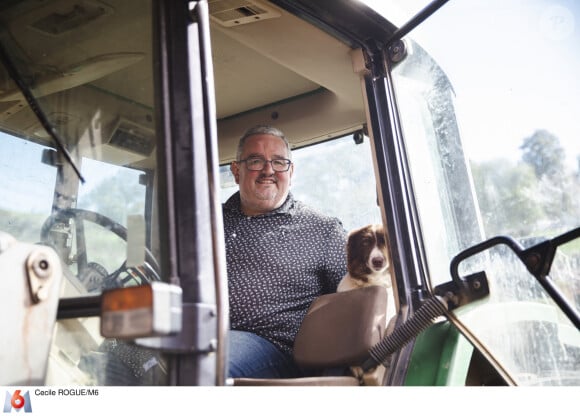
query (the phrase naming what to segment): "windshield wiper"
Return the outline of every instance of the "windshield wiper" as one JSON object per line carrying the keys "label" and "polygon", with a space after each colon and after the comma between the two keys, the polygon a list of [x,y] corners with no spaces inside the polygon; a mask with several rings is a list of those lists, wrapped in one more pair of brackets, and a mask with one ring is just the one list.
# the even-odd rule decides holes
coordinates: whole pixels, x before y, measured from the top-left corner
{"label": "windshield wiper", "polygon": [[57,148],[61,151],[67,161],[73,169],[81,182],[84,184],[85,180],[70,154],[64,145],[60,136],[49,120],[29,87],[22,77],[6,51],[1,41],[0,44],[0,61],[5,67],[10,77],[19,89],[23,96],[43,127],[55,143]]}

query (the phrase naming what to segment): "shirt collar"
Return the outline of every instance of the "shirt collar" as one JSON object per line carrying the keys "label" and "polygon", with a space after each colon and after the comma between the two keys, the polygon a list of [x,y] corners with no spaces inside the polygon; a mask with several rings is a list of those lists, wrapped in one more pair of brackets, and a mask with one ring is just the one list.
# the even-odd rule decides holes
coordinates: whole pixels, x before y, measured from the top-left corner
{"label": "shirt collar", "polygon": [[[290,192],[282,205],[276,209],[267,213],[258,216],[258,217],[263,216],[284,215],[292,215],[296,212],[295,201],[293,196]],[[238,190],[237,192],[230,197],[223,205],[224,209],[234,212],[240,215],[244,215],[241,209],[241,203],[240,194]]]}

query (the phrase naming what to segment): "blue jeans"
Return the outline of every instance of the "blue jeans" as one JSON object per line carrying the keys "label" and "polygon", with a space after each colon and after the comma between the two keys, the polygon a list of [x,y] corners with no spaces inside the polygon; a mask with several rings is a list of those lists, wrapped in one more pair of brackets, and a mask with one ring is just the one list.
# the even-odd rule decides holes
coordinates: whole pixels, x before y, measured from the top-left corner
{"label": "blue jeans", "polygon": [[302,375],[300,370],[293,360],[291,356],[283,352],[267,340],[253,333],[236,330],[230,330],[228,344],[228,377],[235,378],[285,378],[298,377]]}

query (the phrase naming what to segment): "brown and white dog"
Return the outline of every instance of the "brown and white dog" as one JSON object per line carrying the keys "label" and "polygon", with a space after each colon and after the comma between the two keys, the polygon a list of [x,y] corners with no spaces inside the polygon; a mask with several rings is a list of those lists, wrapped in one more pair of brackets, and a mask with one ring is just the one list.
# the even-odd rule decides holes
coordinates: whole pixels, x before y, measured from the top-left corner
{"label": "brown and white dog", "polygon": [[387,288],[391,286],[390,264],[385,231],[382,225],[373,224],[351,231],[348,236],[347,247],[347,273],[338,285],[337,292],[345,291],[362,287],[377,285]]}

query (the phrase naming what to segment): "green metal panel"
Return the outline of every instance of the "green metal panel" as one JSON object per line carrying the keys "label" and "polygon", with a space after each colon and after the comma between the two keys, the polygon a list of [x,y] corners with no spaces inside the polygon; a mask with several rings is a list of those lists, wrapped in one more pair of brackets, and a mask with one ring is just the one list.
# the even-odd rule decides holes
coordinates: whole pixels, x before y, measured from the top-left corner
{"label": "green metal panel", "polygon": [[441,322],[430,327],[417,337],[409,364],[405,382],[405,386],[464,386],[473,350],[473,346],[463,337],[455,327],[448,322]]}

